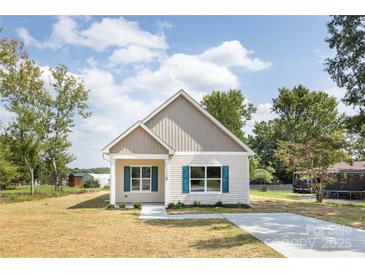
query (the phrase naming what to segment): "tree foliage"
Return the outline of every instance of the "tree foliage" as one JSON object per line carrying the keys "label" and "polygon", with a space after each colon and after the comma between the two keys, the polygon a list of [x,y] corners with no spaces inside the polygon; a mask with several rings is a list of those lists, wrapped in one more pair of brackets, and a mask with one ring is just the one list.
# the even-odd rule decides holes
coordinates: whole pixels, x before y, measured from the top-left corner
{"label": "tree foliage", "polygon": [[365,137],[365,30],[365,16],[332,16],[332,20],[327,25],[329,37],[326,40],[330,48],[336,50],[336,55],[331,58],[326,58],[325,65],[327,71],[338,86],[346,88],[346,93],[343,100],[347,104],[355,107],[359,107],[359,114],[348,118],[348,128],[355,132],[360,133]]}
{"label": "tree foliage", "polygon": [[221,91],[214,91],[210,94],[204,96],[201,102],[202,106],[212,115],[241,140],[245,140],[244,135],[242,128],[246,123],[246,122],[252,118],[252,114],[257,110],[251,103],[245,103],[245,97],[241,90],[236,90],[232,89],[225,92]]}
{"label": "tree foliage", "polygon": [[51,69],[52,79],[53,97],[49,94],[46,98],[44,108],[44,112],[40,119],[41,122],[40,133],[44,141],[44,153],[46,161],[50,165],[52,172],[56,190],[58,190],[62,173],[67,170],[66,165],[74,159],[72,154],[67,151],[71,146],[69,139],[69,134],[74,126],[74,120],[76,115],[86,118],[90,116],[87,103],[88,96],[88,92],[83,83],[79,81],[76,77],[70,74],[65,66],[59,65],[55,70]]}
{"label": "tree foliage", "polygon": [[272,173],[264,169],[257,169],[254,171],[253,180],[254,181],[261,184],[271,184],[273,181],[273,177]]}
{"label": "tree foliage", "polygon": [[44,84],[41,78],[41,69],[36,65],[34,61],[29,59],[21,44],[15,39],[12,40],[0,39],[0,92],[1,100],[4,104],[6,110],[12,113],[14,117],[7,129],[7,139],[12,149],[12,159],[20,168],[17,170],[24,175],[20,177],[24,179],[29,176],[24,176],[26,171],[30,173],[31,183],[31,193],[34,194],[35,186],[34,172],[40,161],[40,139],[37,131],[39,126],[38,119],[40,112],[41,101],[45,94]]}
{"label": "tree foliage", "polygon": [[322,136],[304,143],[295,143],[288,141],[279,141],[275,156],[277,158],[291,171],[300,173],[304,177],[309,178],[312,189],[315,191],[316,198],[318,202],[323,202],[325,186],[333,182],[334,178],[328,171],[330,166],[336,163],[347,159],[347,156],[344,150],[345,146],[344,140],[339,136],[326,137]]}
{"label": "tree foliage", "polygon": [[17,169],[15,165],[11,163],[11,154],[10,149],[7,145],[6,143],[2,142],[2,139],[0,139],[0,196],[2,196],[2,190],[6,188],[9,185],[16,179]]}
{"label": "tree foliage", "polygon": [[56,190],[60,187],[61,177],[67,170],[66,165],[73,160],[73,155],[67,151],[70,147],[69,134],[74,126],[74,120],[78,115],[86,119],[89,115],[87,102],[88,98],[88,91],[80,80],[71,74],[64,65],[59,65],[54,69],[50,69],[51,77],[51,88],[46,89],[42,76],[42,71],[36,63],[29,58],[21,43],[16,39],[0,38],[0,97],[7,111],[13,114],[13,118],[7,128],[6,139],[11,148],[12,160],[22,170],[27,167],[31,175],[32,186],[34,186],[34,176],[36,169],[40,171],[46,166],[51,171]]}
{"label": "tree foliage", "polygon": [[321,91],[311,91],[307,88],[299,84],[292,89],[282,88],[279,89],[279,96],[273,100],[273,104],[272,111],[278,115],[278,119],[276,121],[277,131],[281,140],[286,140],[295,143],[305,143],[320,136],[336,134],[340,131],[343,131],[342,123],[344,119],[339,116],[337,108],[337,99]]}

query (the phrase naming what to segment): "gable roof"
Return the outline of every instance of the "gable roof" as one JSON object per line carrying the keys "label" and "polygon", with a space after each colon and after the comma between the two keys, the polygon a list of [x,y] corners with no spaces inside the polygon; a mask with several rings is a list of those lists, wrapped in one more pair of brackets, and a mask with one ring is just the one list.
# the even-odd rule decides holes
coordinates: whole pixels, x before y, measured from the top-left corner
{"label": "gable roof", "polygon": [[154,111],[141,121],[145,124],[169,105],[176,99],[180,96],[182,96],[211,121],[227,135],[232,139],[241,147],[246,150],[249,155],[254,155],[254,152],[245,144],[229,130],[214,117],[197,102],[188,94],[183,90],[181,89],[166,101]]}
{"label": "gable roof", "polygon": [[112,141],[102,149],[102,152],[105,153],[109,153],[110,148],[111,148],[121,140],[136,129],[136,128],[140,127],[142,128],[154,139],[165,148],[168,150],[169,154],[174,154],[175,152],[173,149],[160,138],[151,130],[144,124],[140,121],[137,121],[137,122]]}

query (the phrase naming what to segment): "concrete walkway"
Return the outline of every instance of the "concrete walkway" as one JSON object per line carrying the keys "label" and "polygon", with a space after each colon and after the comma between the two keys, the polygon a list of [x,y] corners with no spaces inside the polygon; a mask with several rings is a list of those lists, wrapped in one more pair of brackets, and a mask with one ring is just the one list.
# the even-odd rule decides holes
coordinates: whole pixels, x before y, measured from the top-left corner
{"label": "concrete walkway", "polygon": [[140,214],[140,219],[168,219],[168,216],[166,212],[165,208],[163,204],[159,204],[147,203],[145,204],[143,204],[142,207]]}
{"label": "concrete walkway", "polygon": [[170,220],[187,219],[220,219],[224,218],[246,231],[275,250],[287,257],[365,257],[365,231],[358,229],[300,215],[289,213],[247,213],[225,214],[184,214],[168,215],[163,205],[159,204],[144,204],[139,218],[147,220],[156,219],[166,219]]}

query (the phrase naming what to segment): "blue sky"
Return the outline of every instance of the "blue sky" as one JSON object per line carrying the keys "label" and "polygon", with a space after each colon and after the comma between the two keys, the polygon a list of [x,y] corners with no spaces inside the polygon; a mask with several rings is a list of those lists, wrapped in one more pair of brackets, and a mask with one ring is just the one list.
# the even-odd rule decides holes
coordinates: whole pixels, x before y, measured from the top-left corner
{"label": "blue sky", "polygon": [[[272,98],[276,97],[278,88],[303,84],[313,90],[323,90],[338,98],[343,97],[344,91],[336,87],[322,67],[324,59],[332,54],[324,40],[327,34],[326,29],[327,16],[127,16],[63,17],[29,16],[0,16],[0,24],[4,29],[2,36],[17,37],[23,40],[30,54],[44,70],[44,80],[48,79],[47,69],[61,63],[69,67],[72,74],[83,79],[90,92],[89,103],[93,116],[86,120],[78,120],[71,137],[73,144],[71,150],[77,158],[70,166],[75,167],[91,167],[108,165],[101,157],[100,149],[137,120],[141,119],[179,89],[183,88],[199,101],[202,95],[217,89],[239,88],[243,90],[248,100],[258,107],[258,111],[245,128],[246,133],[250,133],[254,121],[268,120],[274,116],[270,111]],[[352,111],[340,104],[340,111]],[[5,117],[5,111],[0,109],[0,114]]]}

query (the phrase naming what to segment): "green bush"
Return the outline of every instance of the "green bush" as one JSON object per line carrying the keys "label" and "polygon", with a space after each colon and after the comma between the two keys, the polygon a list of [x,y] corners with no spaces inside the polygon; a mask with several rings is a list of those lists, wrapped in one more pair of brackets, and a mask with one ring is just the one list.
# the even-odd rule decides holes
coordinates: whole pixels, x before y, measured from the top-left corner
{"label": "green bush", "polygon": [[175,206],[176,209],[179,209],[184,207],[184,203],[183,203],[179,201],[178,201]]}
{"label": "green bush", "polygon": [[109,185],[105,185],[104,187],[103,185],[103,189],[110,189],[110,186]]}
{"label": "green bush", "polygon": [[99,180],[92,178],[91,178],[87,180],[83,183],[83,188],[100,188],[100,184]]}
{"label": "green bush", "polygon": [[201,203],[198,201],[194,201],[193,204],[194,207],[201,207]]}
{"label": "green bush", "polygon": [[136,203],[133,203],[133,208],[137,209],[141,209],[142,207],[142,203],[138,202],[134,202]]}
{"label": "green bush", "polygon": [[224,204],[220,201],[218,201],[215,203],[215,207],[222,207],[223,205]]}
{"label": "green bush", "polygon": [[175,204],[173,203],[168,203],[168,204],[167,208],[170,209],[171,209],[175,208]]}
{"label": "green bush", "polygon": [[239,208],[243,208],[243,204],[239,202],[237,204],[236,202],[236,207]]}
{"label": "green bush", "polygon": [[271,173],[264,169],[256,169],[254,172],[253,181],[254,181],[261,184],[271,184],[273,181],[273,175]]}
{"label": "green bush", "polygon": [[122,202],[119,204],[119,208],[125,209],[124,208],[126,207],[124,202]]}

